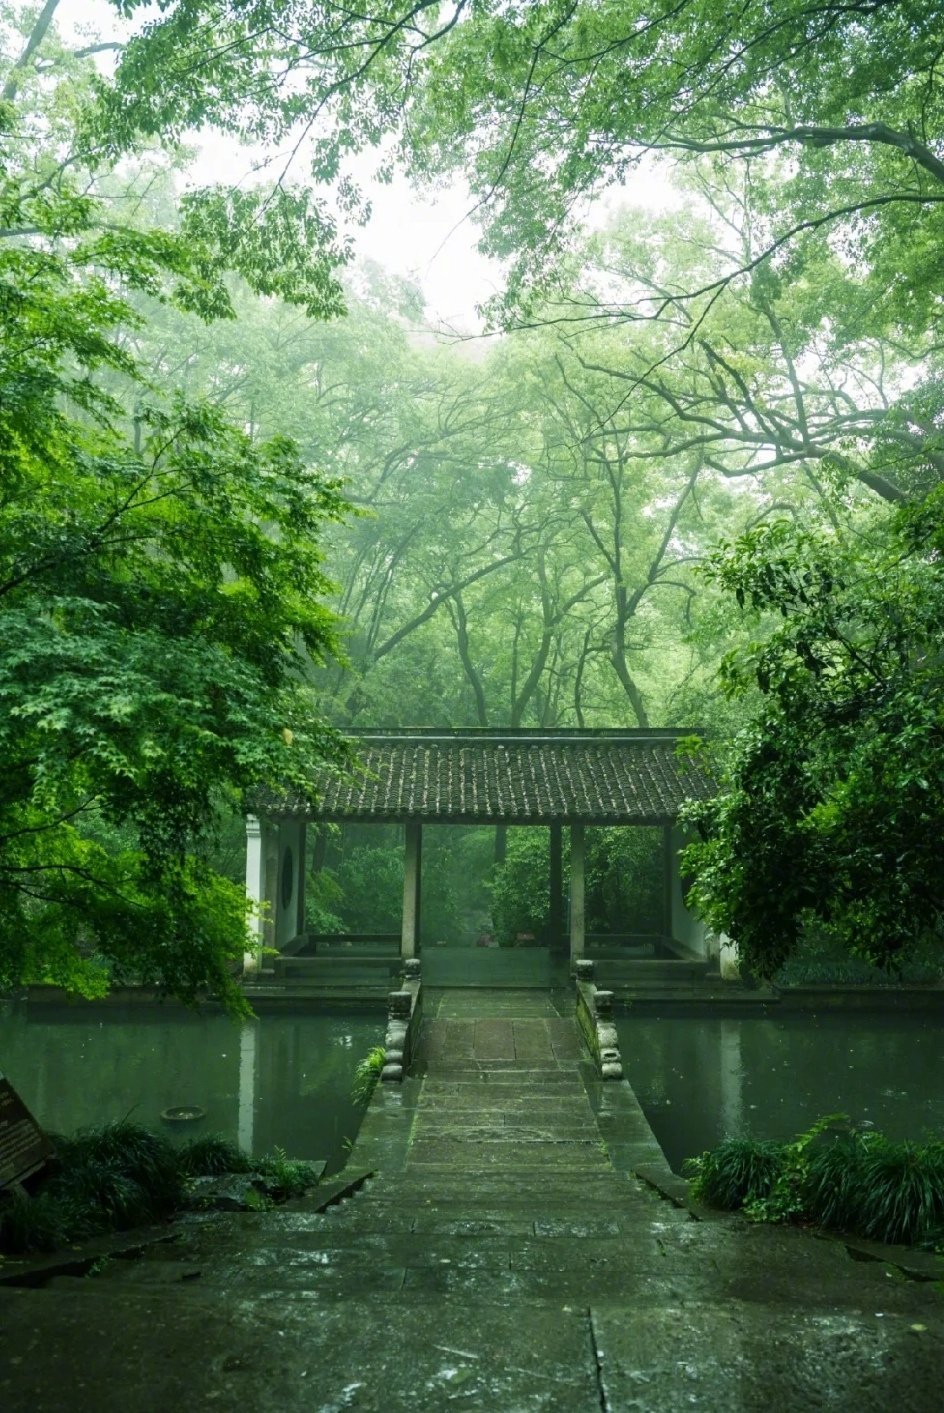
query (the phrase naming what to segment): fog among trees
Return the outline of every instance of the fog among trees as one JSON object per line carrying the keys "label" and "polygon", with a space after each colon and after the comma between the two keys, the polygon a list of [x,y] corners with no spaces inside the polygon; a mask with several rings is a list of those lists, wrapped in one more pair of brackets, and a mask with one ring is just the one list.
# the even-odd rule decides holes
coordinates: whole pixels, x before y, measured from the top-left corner
{"label": "fog among trees", "polygon": [[[940,6],[908,3],[725,6],[708,0],[648,8],[623,0],[380,0],[363,11],[322,3],[94,5],[77,21],[54,1],[0,10],[0,986],[48,979],[91,994],[127,973],[191,998],[206,984],[240,1005],[229,971],[244,949],[246,913],[232,843],[244,796],[264,785],[302,784],[321,759],[344,760],[347,726],[700,727],[720,795],[690,815],[698,905],[762,975],[782,965],[814,923],[847,951],[887,963],[939,939],[944,891],[935,855],[944,809],[942,311],[944,220]],[[444,182],[468,183],[470,230],[504,270],[505,286],[468,336],[437,327],[419,286],[357,252],[370,172],[409,176],[420,202]],[[220,186],[196,186],[189,172],[208,135],[233,161]],[[653,171],[668,193],[658,210],[630,198]]]}

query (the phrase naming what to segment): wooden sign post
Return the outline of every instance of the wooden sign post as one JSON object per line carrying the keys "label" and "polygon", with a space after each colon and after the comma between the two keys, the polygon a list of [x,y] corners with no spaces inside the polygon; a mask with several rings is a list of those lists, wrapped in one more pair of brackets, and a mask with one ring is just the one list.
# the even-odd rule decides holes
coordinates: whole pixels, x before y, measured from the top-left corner
{"label": "wooden sign post", "polygon": [[0,1189],[19,1183],[41,1168],[54,1151],[53,1146],[7,1079],[0,1075]]}

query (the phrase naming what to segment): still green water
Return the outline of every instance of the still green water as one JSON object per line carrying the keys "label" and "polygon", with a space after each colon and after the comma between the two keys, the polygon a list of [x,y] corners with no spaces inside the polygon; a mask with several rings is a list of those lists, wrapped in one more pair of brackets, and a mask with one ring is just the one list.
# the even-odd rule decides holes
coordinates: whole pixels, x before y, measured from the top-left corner
{"label": "still green water", "polygon": [[[52,1009],[45,1006],[0,1011],[0,1067],[45,1129],[69,1133],[81,1127],[127,1117],[182,1141],[208,1133],[222,1133],[256,1156],[278,1145],[292,1157],[327,1160],[329,1172],[339,1169],[345,1161],[344,1141],[355,1138],[362,1113],[349,1099],[355,1066],[373,1045],[382,1044],[385,1022],[382,1013],[267,1015],[241,1026],[220,1015],[198,1015],[157,1007],[111,1007]],[[206,1111],[206,1118],[183,1125],[169,1125],[160,1119],[163,1109],[197,1104]]]}
{"label": "still green water", "polygon": [[747,1135],[784,1140],[809,1127],[821,1115],[844,1112],[855,1122],[877,1127],[895,1139],[944,1137],[944,1021],[936,1016],[815,1015],[810,1013],[773,1018],[620,1017],[617,1021],[624,1070],[673,1169],[678,1172],[684,1159],[717,1144],[725,1135]]}

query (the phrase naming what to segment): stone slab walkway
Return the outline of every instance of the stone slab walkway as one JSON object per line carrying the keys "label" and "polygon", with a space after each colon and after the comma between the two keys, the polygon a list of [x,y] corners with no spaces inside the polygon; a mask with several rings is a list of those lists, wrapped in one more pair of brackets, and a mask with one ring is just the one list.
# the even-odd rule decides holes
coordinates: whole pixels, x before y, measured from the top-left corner
{"label": "stone slab walkway", "polygon": [[430,994],[419,1071],[402,1086],[383,1086],[374,1097],[349,1163],[375,1172],[357,1195],[334,1208],[215,1217],[187,1224],[176,1241],[153,1248],[141,1260],[113,1262],[94,1279],[57,1278],[45,1290],[0,1290],[0,1409],[159,1413],[180,1406],[258,1413],[480,1409],[496,1413],[671,1413],[685,1409],[788,1413],[819,1409],[930,1413],[940,1406],[944,1351],[942,1304],[937,1289],[893,1278],[880,1264],[852,1262],[841,1246],[794,1231],[751,1226],[738,1220],[696,1223],[631,1176],[635,1167],[662,1159],[629,1085],[598,1084],[584,1060],[566,994],[446,991]]}

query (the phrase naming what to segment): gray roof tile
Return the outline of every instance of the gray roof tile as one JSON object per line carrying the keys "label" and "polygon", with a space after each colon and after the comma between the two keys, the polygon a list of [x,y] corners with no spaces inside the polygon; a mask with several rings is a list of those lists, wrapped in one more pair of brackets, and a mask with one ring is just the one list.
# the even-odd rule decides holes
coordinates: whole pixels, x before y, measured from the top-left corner
{"label": "gray roof tile", "polygon": [[351,734],[360,764],[344,776],[326,768],[313,779],[310,796],[259,800],[262,812],[336,821],[421,819],[430,822],[501,823],[560,822],[663,824],[673,820],[685,798],[708,798],[713,792],[712,782],[701,770],[675,757],[676,739],[693,732],[603,731],[543,732],[380,730]]}

